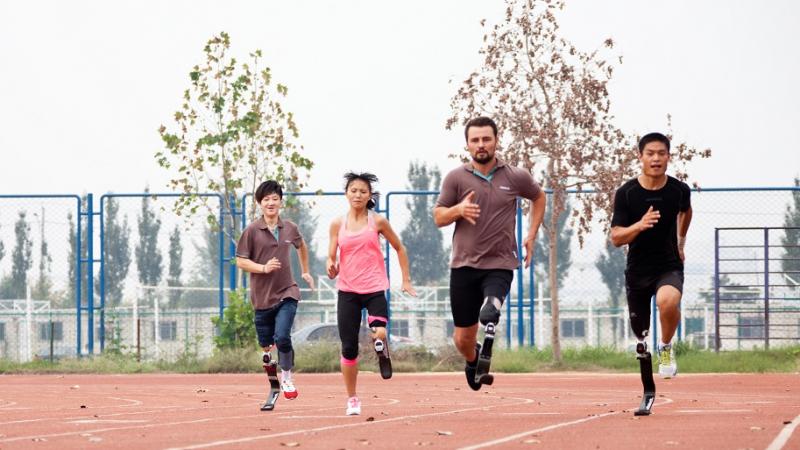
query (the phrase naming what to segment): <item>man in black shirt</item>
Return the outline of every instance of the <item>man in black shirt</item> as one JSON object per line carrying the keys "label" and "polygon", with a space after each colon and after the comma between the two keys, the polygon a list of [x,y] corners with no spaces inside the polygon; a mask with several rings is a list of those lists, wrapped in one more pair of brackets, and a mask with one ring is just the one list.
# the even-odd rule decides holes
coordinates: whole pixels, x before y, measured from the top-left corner
{"label": "man in black shirt", "polygon": [[631,327],[640,342],[636,349],[646,351],[645,338],[648,334],[651,296],[655,295],[660,315],[661,341],[658,347],[659,371],[662,377],[669,378],[677,375],[677,367],[671,342],[680,319],[680,304],[684,279],[683,268],[685,242],[692,215],[690,200],[690,189],[688,185],[665,174],[670,157],[670,143],[667,137],[659,133],[650,133],[640,139],[638,146],[642,172],[637,178],[631,179],[616,191],[611,226],[611,241],[616,246],[629,245],[625,274],[627,299],[629,308]]}

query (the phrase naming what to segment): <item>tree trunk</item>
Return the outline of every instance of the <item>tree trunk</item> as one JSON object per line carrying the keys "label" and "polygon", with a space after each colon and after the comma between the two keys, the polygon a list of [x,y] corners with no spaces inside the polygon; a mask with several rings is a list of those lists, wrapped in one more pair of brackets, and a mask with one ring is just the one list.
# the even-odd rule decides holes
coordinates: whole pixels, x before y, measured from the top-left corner
{"label": "tree trunk", "polygon": [[563,198],[564,194],[563,189],[555,188],[553,191],[553,200],[551,204],[552,209],[548,226],[549,244],[549,278],[551,306],[551,311],[552,331],[551,342],[553,350],[553,356],[556,363],[561,363],[562,359],[560,343],[560,325],[559,312],[557,266],[558,262],[558,228],[557,224],[559,216],[563,210],[564,199]]}

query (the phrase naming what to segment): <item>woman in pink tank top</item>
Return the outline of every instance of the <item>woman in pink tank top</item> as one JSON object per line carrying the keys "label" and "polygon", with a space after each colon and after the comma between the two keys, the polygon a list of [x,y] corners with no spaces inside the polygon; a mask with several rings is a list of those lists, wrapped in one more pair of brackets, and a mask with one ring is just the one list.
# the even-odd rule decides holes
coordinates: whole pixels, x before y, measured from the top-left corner
{"label": "woman in pink tank top", "polygon": [[377,194],[372,188],[372,183],[377,182],[377,177],[369,173],[347,173],[346,178],[345,192],[350,208],[345,216],[333,220],[330,227],[330,241],[327,265],[328,276],[332,279],[337,277],[338,300],[337,305],[337,322],[342,345],[341,368],[348,396],[346,415],[358,415],[361,411],[361,403],[356,394],[358,343],[362,309],[366,308],[382,377],[387,380],[392,374],[386,336],[386,327],[388,323],[388,308],[385,292],[389,287],[384,256],[381,250],[379,235],[383,236],[396,251],[402,272],[402,292],[417,296],[411,284],[407,251],[385,217],[372,212]]}

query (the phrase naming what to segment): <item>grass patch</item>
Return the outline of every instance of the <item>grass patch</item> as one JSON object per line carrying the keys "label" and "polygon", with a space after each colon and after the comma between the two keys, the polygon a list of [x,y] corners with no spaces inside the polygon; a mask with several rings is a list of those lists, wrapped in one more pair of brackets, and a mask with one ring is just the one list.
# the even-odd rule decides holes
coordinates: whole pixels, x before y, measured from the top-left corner
{"label": "grass patch", "polygon": [[[0,374],[81,373],[103,374],[136,373],[261,373],[261,350],[255,348],[218,350],[209,358],[198,358],[192,354],[184,354],[175,361],[137,362],[131,354],[107,354],[77,359],[63,359],[52,363],[44,359],[21,364],[0,358]],[[563,348],[561,363],[554,363],[551,349],[496,349],[492,363],[492,370],[497,372],[516,373],[546,372],[551,371],[638,372],[638,366],[632,353],[604,347]],[[739,373],[800,372],[800,346],[742,351],[716,352],[696,349],[680,343],[676,348],[680,373],[706,373],[735,372]],[[463,371],[464,360],[453,346],[446,346],[432,351],[420,346],[401,348],[392,352],[393,367],[395,372]],[[340,371],[340,352],[338,343],[319,343],[297,348],[295,364],[299,373],[331,373]],[[364,371],[378,372],[377,359],[371,348],[364,345],[359,356],[359,368]]]}

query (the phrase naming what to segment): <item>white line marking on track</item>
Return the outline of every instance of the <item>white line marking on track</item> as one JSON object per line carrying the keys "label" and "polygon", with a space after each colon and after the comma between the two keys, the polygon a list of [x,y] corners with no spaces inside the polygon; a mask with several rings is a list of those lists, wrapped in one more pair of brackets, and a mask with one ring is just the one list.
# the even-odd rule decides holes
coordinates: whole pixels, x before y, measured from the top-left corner
{"label": "white line marking on track", "polygon": [[781,450],[790,438],[793,432],[800,424],[800,414],[789,423],[790,424],[785,425],[781,431],[767,448],[766,450]]}
{"label": "white line marking on track", "polygon": [[501,413],[504,415],[562,415],[565,413],[557,412],[512,412],[508,413]]}
{"label": "white line marking on track", "polygon": [[698,414],[711,413],[715,414],[722,413],[735,413],[756,412],[751,409],[688,409],[686,410],[678,410],[677,413]]}
{"label": "white line marking on track", "polygon": [[[526,436],[537,433],[544,432],[563,427],[582,423],[608,416],[619,414],[624,411],[614,411],[584,418],[572,421],[559,423],[545,427],[540,428],[519,433],[505,437],[465,447],[462,447],[458,450],[470,450],[488,447],[504,443]],[[673,400],[665,397],[659,405],[662,406],[673,402]]]}
{"label": "white line marking on track", "polygon": [[133,399],[129,399],[114,397],[107,397],[114,400],[117,400],[131,402],[131,404],[118,406],[121,407],[126,407],[139,406],[143,404],[143,402],[138,400]]}
{"label": "white line marking on track", "polygon": [[522,437],[537,433],[549,431],[555,429],[586,422],[612,415],[618,414],[618,412],[610,412],[584,418],[567,422],[564,422],[524,432],[498,439],[466,447],[461,447],[460,450],[471,450],[488,447],[504,443],[518,439]]}
{"label": "white line marking on track", "polygon": [[253,436],[235,439],[209,442],[205,443],[182,447],[175,447],[168,450],[187,450],[234,444],[247,443],[260,440],[306,433],[348,428],[367,426],[373,426],[379,424],[404,420],[453,414],[470,411],[482,410],[488,408],[514,406],[533,403],[535,401],[530,399],[511,397],[506,397],[515,400],[524,400],[517,403],[502,404],[488,407],[477,407],[441,412],[403,416],[369,422],[361,421],[356,423],[333,425],[307,429],[297,430],[266,435]]}
{"label": "white line marking on track", "polygon": [[112,424],[119,423],[126,424],[139,423],[143,423],[150,422],[150,420],[145,420],[127,419],[129,420],[121,419],[82,419],[80,420],[69,421],[65,423],[80,424],[94,424],[107,423]]}
{"label": "white line marking on track", "polygon": [[[8,401],[10,402],[4,404],[0,404],[0,408],[6,408],[17,404],[17,402],[12,401]],[[6,400],[0,399],[0,401],[4,401]]]}

